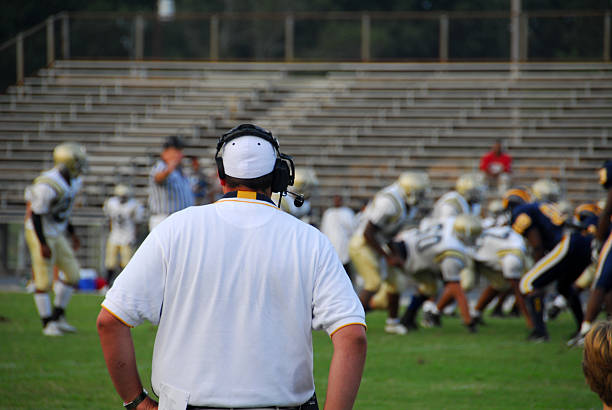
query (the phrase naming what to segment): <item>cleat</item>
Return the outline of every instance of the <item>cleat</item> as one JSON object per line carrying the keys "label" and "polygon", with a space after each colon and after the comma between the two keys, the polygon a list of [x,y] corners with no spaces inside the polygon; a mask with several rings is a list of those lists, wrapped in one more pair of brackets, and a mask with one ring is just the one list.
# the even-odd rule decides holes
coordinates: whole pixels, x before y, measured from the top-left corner
{"label": "cleat", "polygon": [[550,341],[548,333],[535,330],[529,334],[527,340],[536,343],[541,343]]}
{"label": "cleat", "polygon": [[481,315],[477,315],[479,316],[474,316],[472,319],[472,323],[473,323],[477,324],[475,325],[486,326],[486,324],[483,319]]}
{"label": "cleat", "polygon": [[569,347],[583,347],[584,345],[585,334],[579,332],[575,334],[567,341],[566,345]]}
{"label": "cleat", "polygon": [[423,317],[421,324],[425,327],[429,328],[434,327],[440,327],[441,325],[440,313],[427,312],[424,312]]}
{"label": "cleat", "polygon": [[61,336],[64,334],[60,328],[59,327],[57,322],[55,321],[51,321],[47,323],[47,325],[43,328],[42,333],[46,336],[50,336],[54,337],[57,336]]}
{"label": "cleat", "polygon": [[403,335],[408,334],[408,329],[402,324],[398,323],[396,324],[386,324],[384,329],[386,333],[392,334]]}
{"label": "cleat", "polygon": [[548,309],[547,314],[549,320],[553,320],[559,315],[562,310],[558,307],[554,305]]}
{"label": "cleat", "polygon": [[498,317],[502,318],[506,316],[501,308],[496,308],[491,312],[490,316],[493,317]]}
{"label": "cleat", "polygon": [[478,325],[477,320],[473,319],[470,323],[466,325],[467,328],[470,333],[477,333],[478,331]]}
{"label": "cleat", "polygon": [[77,329],[66,321],[65,317],[62,316],[60,319],[52,323],[57,323],[57,326],[62,332],[73,333],[77,332]]}
{"label": "cleat", "polygon": [[418,330],[418,325],[413,321],[409,322],[401,322],[402,325],[409,331],[414,331]]}

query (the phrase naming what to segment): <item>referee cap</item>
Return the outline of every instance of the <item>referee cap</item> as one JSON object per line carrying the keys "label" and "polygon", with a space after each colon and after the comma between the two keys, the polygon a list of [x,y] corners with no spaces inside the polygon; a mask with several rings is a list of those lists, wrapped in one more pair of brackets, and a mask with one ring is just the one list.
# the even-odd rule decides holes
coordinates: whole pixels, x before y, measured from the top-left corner
{"label": "referee cap", "polygon": [[277,157],[275,149],[271,143],[260,137],[246,135],[233,139],[224,145],[222,154],[224,173],[231,177],[241,179],[251,179],[260,177],[268,174],[273,171]]}

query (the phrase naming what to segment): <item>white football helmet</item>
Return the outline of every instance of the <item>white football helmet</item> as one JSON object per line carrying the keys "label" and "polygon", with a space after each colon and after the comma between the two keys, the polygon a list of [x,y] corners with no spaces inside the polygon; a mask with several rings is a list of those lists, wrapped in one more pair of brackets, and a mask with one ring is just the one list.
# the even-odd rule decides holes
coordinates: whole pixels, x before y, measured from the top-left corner
{"label": "white football helmet", "polygon": [[88,161],[86,151],[83,145],[76,143],[69,142],[67,143],[63,143],[55,147],[53,153],[53,157],[55,166],[62,166],[66,168],[73,179],[88,169]]}
{"label": "white football helmet", "polygon": [[561,190],[559,184],[554,181],[550,179],[538,179],[532,186],[532,191],[534,195],[538,201],[557,202],[560,198],[561,194]]}
{"label": "white football helmet", "polygon": [[409,171],[411,172],[403,172],[399,177],[397,181],[398,185],[401,187],[405,194],[407,204],[413,206],[425,198],[430,187],[430,181],[427,173],[423,172]]}
{"label": "white football helmet", "polygon": [[486,183],[484,174],[480,172],[471,172],[461,175],[458,179],[455,186],[455,190],[467,200],[469,204],[475,203],[479,203],[483,201],[486,193]]}
{"label": "white football helmet", "polygon": [[456,237],[466,245],[470,246],[476,243],[476,239],[481,235],[483,228],[480,218],[476,216],[468,214],[461,214],[456,217],[453,226],[453,231]]}

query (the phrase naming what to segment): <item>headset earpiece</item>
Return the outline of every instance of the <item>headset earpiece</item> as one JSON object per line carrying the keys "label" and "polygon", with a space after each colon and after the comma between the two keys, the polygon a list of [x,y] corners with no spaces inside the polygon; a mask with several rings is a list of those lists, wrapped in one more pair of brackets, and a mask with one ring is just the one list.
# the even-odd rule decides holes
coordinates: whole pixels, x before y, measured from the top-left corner
{"label": "headset earpiece", "polygon": [[216,164],[219,178],[221,179],[225,179],[225,176],[223,162],[222,157],[216,156],[215,159]]}

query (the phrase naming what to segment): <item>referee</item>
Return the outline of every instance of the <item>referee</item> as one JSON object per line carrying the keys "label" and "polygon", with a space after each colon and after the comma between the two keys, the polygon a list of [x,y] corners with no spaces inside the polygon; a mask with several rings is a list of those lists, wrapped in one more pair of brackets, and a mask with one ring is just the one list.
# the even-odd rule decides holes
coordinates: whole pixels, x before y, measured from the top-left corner
{"label": "referee", "polygon": [[152,168],[149,177],[149,201],[148,201],[150,213],[149,224],[150,231],[168,216],[173,213],[188,207],[194,205],[194,198],[190,182],[188,177],[183,171],[181,165],[184,145],[180,138],[176,136],[169,136],[164,143],[162,152],[159,159]]}
{"label": "referee", "polygon": [[158,405],[144,389],[138,373],[130,329],[146,321],[158,325],[153,352],[151,386],[159,399],[159,409],[273,409],[318,410],[313,371],[312,330],[323,330],[330,336],[333,349],[327,384],[325,410],[347,410],[352,408],[360,384],[366,353],[365,314],[339,259],[328,239],[317,229],[280,210],[270,198],[273,191],[285,194],[294,177],[292,159],[280,152],[276,138],[268,131],[250,124],[242,124],[222,136],[217,146],[216,163],[225,196],[212,204],[189,208],[175,213],[159,224],[147,237],[107,294],[96,323],[109,374],[126,408],[149,409]]}

